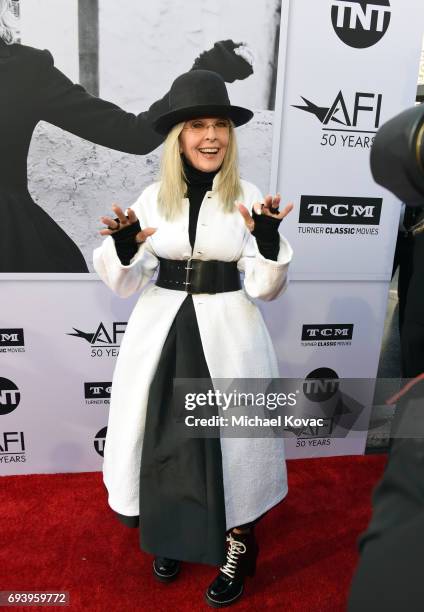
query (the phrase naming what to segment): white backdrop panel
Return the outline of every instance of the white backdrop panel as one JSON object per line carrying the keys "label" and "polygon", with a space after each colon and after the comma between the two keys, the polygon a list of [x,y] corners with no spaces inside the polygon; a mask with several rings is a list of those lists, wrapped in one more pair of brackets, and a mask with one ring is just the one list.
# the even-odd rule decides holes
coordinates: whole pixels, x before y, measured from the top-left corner
{"label": "white backdrop panel", "polygon": [[[409,1],[407,9],[401,0],[356,3],[339,0],[296,0],[290,6],[286,75],[284,82],[284,99],[281,82],[277,91],[279,108],[282,112],[281,126],[275,121],[279,143],[278,166],[274,164],[272,181],[285,196],[296,204],[296,210],[287,219],[285,231],[296,253],[291,276],[297,279],[339,279],[366,280],[390,278],[395,239],[399,216],[399,205],[389,193],[373,183],[369,167],[369,152],[373,136],[380,125],[401,110],[413,105],[416,93],[418,68],[424,19],[424,4],[419,0]],[[332,23],[331,9],[345,9],[345,35],[347,31],[351,7],[356,6],[362,16],[362,6],[366,8],[365,16],[376,7],[385,10],[389,24],[385,33],[377,43],[366,48],[356,48],[340,40]],[[371,30],[377,28],[376,12],[369,25]],[[357,31],[355,35],[359,37],[359,22],[353,21]],[[307,208],[314,203],[328,208]],[[334,233],[348,230],[355,233]],[[341,204],[340,208],[331,208],[335,204]],[[377,211],[381,207],[380,219]],[[351,198],[365,198],[359,201]]]}
{"label": "white backdrop panel", "polygon": [[288,458],[358,454],[363,454],[365,447],[374,387],[372,380],[377,374],[389,286],[387,282],[317,281],[292,281],[285,295],[280,299],[261,306],[269,330],[279,359],[280,375],[284,378],[305,378],[313,372],[325,368],[333,370],[340,379],[369,379],[364,388],[362,383],[357,396],[353,396],[364,407],[360,409],[356,402],[348,403],[348,410],[357,411],[362,425],[359,432],[353,428],[345,437],[331,438],[324,431],[314,435],[310,432],[287,438],[286,450]]}
{"label": "white backdrop panel", "polygon": [[[371,4],[338,0],[297,1],[290,4],[288,58],[280,54],[279,73],[287,77],[279,80],[275,121],[278,137],[273,150],[273,182],[279,186],[285,199],[294,200],[297,209],[285,220],[282,228],[295,250],[288,292],[278,301],[261,305],[277,351],[282,377],[301,378],[320,368],[330,368],[341,378],[373,378],[377,370],[399,210],[396,200],[373,183],[368,166],[369,149],[374,133],[381,123],[414,101],[424,9],[422,2],[411,0],[406,11],[400,0],[376,0],[376,5],[385,6],[387,30],[376,44],[363,49],[344,43],[331,22],[331,9]],[[109,387],[122,333],[136,297],[121,301],[97,280],[75,280],[4,281],[2,286],[4,298],[0,326],[0,474],[100,470],[102,462],[101,452],[107,419]],[[366,434],[351,433],[346,438],[328,441],[324,435],[295,437],[287,441],[287,457],[363,453]],[[257,163],[247,141],[241,165]],[[377,21],[373,18],[367,25],[377,33]],[[258,121],[250,128],[265,134]],[[267,16],[274,10],[274,2],[267,3]],[[195,39],[196,52],[205,41]],[[286,19],[288,4],[284,3],[282,14]],[[345,34],[351,34],[345,20]]]}
{"label": "white backdrop panel", "polygon": [[[1,398],[0,409],[0,475],[29,473],[87,471],[101,469],[102,460],[94,445],[96,434],[106,426],[108,413],[108,389],[125,324],[137,297],[123,300],[113,295],[101,282],[91,281],[58,282],[52,281],[3,281],[3,288],[8,297],[4,304],[1,320],[0,339],[11,330],[23,330],[23,338],[10,347],[3,346],[0,355]],[[282,377],[303,378],[315,369],[325,367],[334,369],[339,377],[368,377],[376,374],[388,288],[386,283],[333,282],[319,283],[292,282],[286,294],[279,300],[261,305],[277,352]],[[330,446],[321,446],[319,442],[308,442],[306,448],[296,448],[296,440],[288,440],[288,456],[314,456],[318,454],[351,454],[364,452],[365,435],[352,434],[345,439],[331,441]],[[305,324],[313,335],[320,325],[321,342],[330,342],[328,329],[337,339],[331,346],[316,346],[313,340],[301,340]],[[352,325],[341,341],[335,330]],[[19,403],[14,409],[12,405],[18,394],[10,392],[14,389],[21,395]],[[25,450],[19,433],[23,432]]]}
{"label": "white backdrop panel", "polygon": [[[291,281],[285,294],[278,300],[260,304],[279,359],[280,375],[285,378],[303,378],[311,371],[320,367],[334,368],[342,378],[360,378],[375,377],[377,373],[388,296],[389,284],[385,282],[313,281]],[[302,326],[308,326],[310,334],[319,325],[325,325],[328,330],[333,328],[333,333],[309,335],[308,340],[302,341]],[[354,327],[350,335],[339,335],[336,330],[350,325]],[[325,347],[325,345],[314,344],[314,338],[317,343],[333,342]]]}
{"label": "white backdrop panel", "polygon": [[[108,407],[107,398],[100,398],[98,403],[91,403],[101,395],[106,395],[93,388],[111,381],[117,351],[127,319],[135,299],[121,300],[100,282],[94,281],[57,282],[53,281],[3,281],[3,293],[8,296],[2,309],[0,335],[9,329],[23,329],[25,352],[0,352],[0,377],[14,384],[19,390],[21,398],[18,406],[7,414],[0,414],[0,474],[88,471],[101,469],[102,459],[93,446],[95,435],[107,425]],[[20,449],[20,442],[11,442],[5,450],[4,432],[24,432],[26,462],[9,459]],[[10,384],[2,380],[0,409],[5,410],[10,399]],[[93,383],[91,392],[85,391],[85,383]],[[81,332],[80,337],[68,335],[78,333],[74,330]],[[97,337],[89,337],[97,332]]]}

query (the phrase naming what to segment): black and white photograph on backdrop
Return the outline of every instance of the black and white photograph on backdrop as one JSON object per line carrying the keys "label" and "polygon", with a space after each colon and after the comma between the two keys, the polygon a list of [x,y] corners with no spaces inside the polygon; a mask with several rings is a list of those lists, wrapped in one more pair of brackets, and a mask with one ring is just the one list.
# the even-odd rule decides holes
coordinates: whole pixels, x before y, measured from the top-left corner
{"label": "black and white photograph on backdrop", "polygon": [[[1,145],[5,162],[2,166],[0,182],[3,215],[0,269],[2,273],[92,273],[91,253],[100,214],[115,201],[125,208],[134,203],[144,187],[158,177],[160,154],[157,150],[164,138],[153,129],[152,121],[167,110],[169,88],[177,76],[189,70],[203,69],[215,71],[225,80],[235,103],[248,99],[259,114],[243,134],[242,169],[248,174],[254,169],[253,181],[261,176],[263,189],[270,171],[272,113],[275,98],[281,1],[250,3],[249,18],[239,19],[245,6],[241,0],[210,10],[207,2],[155,2],[148,6],[134,1],[124,10],[113,0],[78,1],[74,0],[11,2],[16,16],[16,33],[21,44],[9,46],[1,40],[1,77],[5,83],[1,95],[3,134]],[[267,36],[255,35],[259,23]],[[31,234],[31,250],[23,247]],[[255,164],[248,152],[255,146]]]}

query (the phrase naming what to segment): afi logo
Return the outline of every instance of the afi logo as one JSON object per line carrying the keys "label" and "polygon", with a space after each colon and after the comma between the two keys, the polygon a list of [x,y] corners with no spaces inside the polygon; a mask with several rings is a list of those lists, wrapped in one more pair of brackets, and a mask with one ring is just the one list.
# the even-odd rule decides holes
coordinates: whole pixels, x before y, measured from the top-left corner
{"label": "afi logo", "polygon": [[351,340],[353,335],[353,324],[319,324],[311,325],[313,324],[305,325],[302,328],[302,341],[331,340]]}
{"label": "afi logo", "polygon": [[102,321],[95,332],[84,332],[75,328],[73,328],[76,333],[70,333],[66,335],[78,337],[83,339],[90,343],[93,346],[103,346],[107,345],[112,346],[118,346],[118,338],[124,334],[127,323],[125,322],[114,322],[112,326],[112,331],[109,333]]}
{"label": "afi logo", "polygon": [[12,328],[10,329],[0,329],[0,346],[6,347],[19,345],[20,346],[24,346],[24,334],[22,328]]}
{"label": "afi logo", "polygon": [[351,224],[372,225],[378,225],[380,220],[382,204],[382,198],[376,198],[335,197],[327,196],[301,196],[299,215],[299,223]]}
{"label": "afi logo", "polygon": [[9,413],[16,409],[19,404],[20,400],[20,393],[18,387],[11,381],[5,378],[0,378],[0,415],[4,415]]}
{"label": "afi logo", "polygon": [[0,438],[0,453],[17,453],[25,451],[24,432],[22,431],[20,432],[4,432]]}
{"label": "afi logo", "polygon": [[339,39],[349,46],[356,48],[367,48],[379,42],[385,34],[389,26],[391,15],[391,10],[389,0],[375,0],[371,1],[363,0],[332,0],[331,16],[333,27]]}
{"label": "afi logo", "polygon": [[[306,98],[301,96],[306,105],[292,105],[296,108],[314,114],[323,126],[329,131],[349,131],[356,132],[355,127],[364,128],[360,131],[365,131],[374,133],[378,129],[380,122],[382,99],[382,94],[378,94],[365,92],[356,92],[349,113],[348,104],[341,90],[330,106],[321,107]],[[344,126],[349,129],[341,127]]]}
{"label": "afi logo", "polygon": [[111,390],[111,382],[90,382],[84,383],[85,395],[85,399],[97,399],[110,398]]}

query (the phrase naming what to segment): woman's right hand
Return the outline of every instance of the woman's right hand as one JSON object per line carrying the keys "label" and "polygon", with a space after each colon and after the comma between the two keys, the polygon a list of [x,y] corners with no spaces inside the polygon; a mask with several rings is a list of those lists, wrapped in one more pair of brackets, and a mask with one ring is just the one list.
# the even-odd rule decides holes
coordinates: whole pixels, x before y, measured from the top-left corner
{"label": "woman's right hand", "polygon": [[[101,222],[107,226],[107,227],[99,231],[101,235],[111,235],[117,233],[122,229],[137,222],[138,219],[133,209],[129,208],[126,216],[123,211],[117,204],[112,205],[112,209],[119,222],[111,217],[107,216],[100,217]],[[135,235],[135,241],[140,244],[146,240],[151,235],[156,232],[156,228],[145,228]]]}

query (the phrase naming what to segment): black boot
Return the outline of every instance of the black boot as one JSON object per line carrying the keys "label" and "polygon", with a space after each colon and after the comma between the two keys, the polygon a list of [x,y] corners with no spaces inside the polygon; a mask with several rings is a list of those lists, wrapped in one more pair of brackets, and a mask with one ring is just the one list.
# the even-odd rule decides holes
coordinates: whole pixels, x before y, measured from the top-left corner
{"label": "black boot", "polygon": [[170,582],[176,578],[180,570],[180,561],[171,559],[164,557],[156,557],[153,562],[153,571],[154,575],[159,581],[164,582]]}
{"label": "black boot", "polygon": [[230,605],[239,599],[243,592],[245,576],[254,576],[256,568],[256,561],[258,553],[258,547],[252,527],[249,532],[237,534],[232,531],[227,536],[227,548],[226,563],[220,567],[219,573],[215,579],[208,588],[205,594],[206,602],[213,607],[222,607]]}

